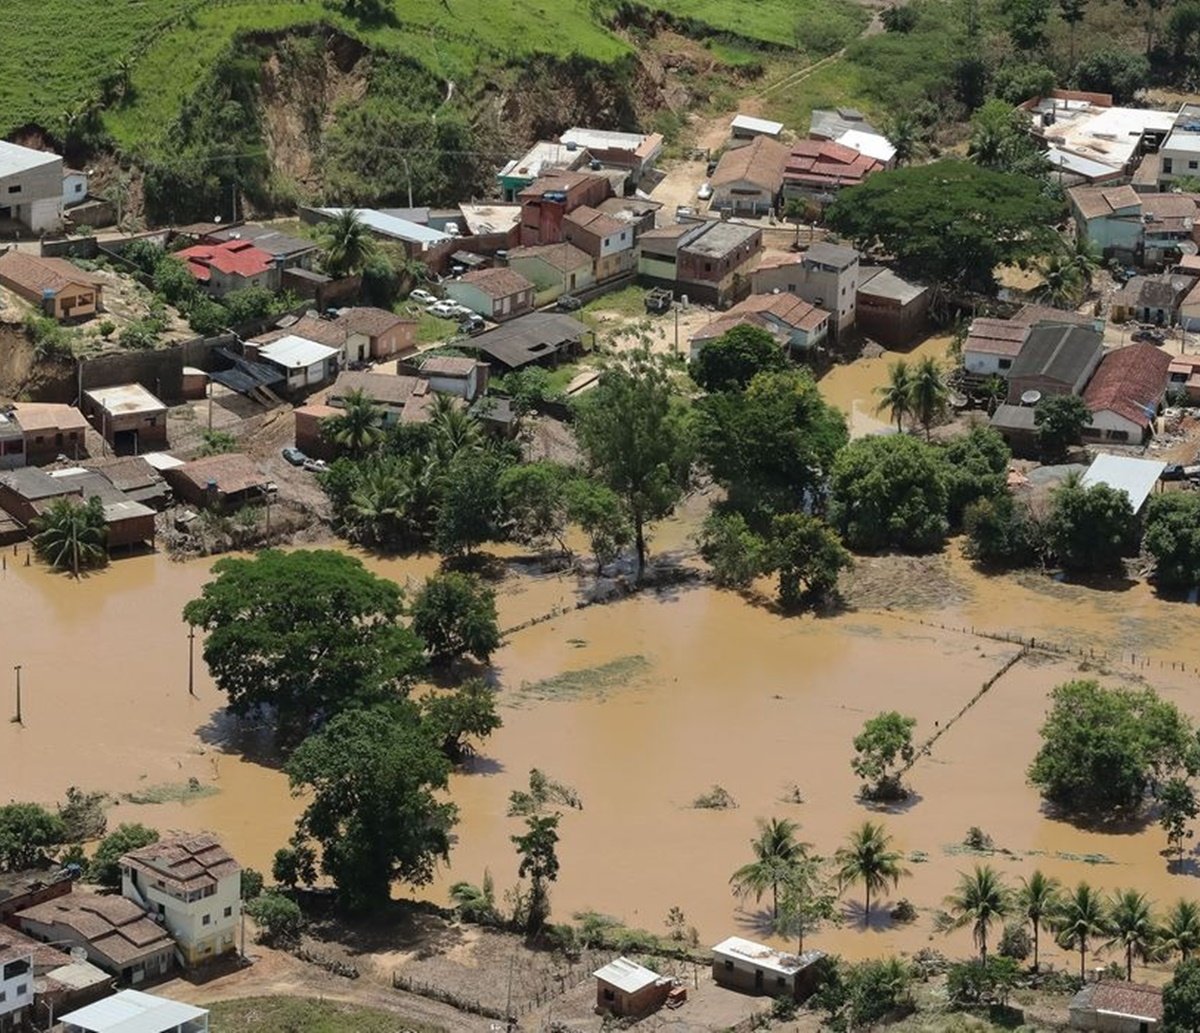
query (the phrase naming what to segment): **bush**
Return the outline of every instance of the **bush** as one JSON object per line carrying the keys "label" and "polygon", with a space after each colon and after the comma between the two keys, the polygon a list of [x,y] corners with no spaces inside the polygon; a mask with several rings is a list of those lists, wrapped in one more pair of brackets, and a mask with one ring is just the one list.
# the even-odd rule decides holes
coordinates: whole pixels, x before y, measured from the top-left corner
{"label": "bush", "polygon": [[1136,540],[1137,522],[1126,491],[1098,483],[1086,488],[1078,484],[1065,484],[1053,492],[1051,511],[1046,523],[1046,542],[1066,571],[1091,573],[1109,572],[1118,569],[1122,557],[1130,552]]}
{"label": "bush", "polygon": [[732,809],[737,807],[737,803],[729,792],[719,785],[714,785],[711,790],[697,797],[692,803],[692,807],[698,809]]}
{"label": "bush", "polygon": [[245,911],[259,927],[259,942],[271,945],[285,946],[297,943],[304,924],[301,909],[295,901],[276,891],[269,891],[246,903]]}
{"label": "bush", "polygon": [[1158,586],[1166,588],[1188,588],[1200,581],[1200,496],[1187,492],[1172,492],[1151,496],[1147,509],[1143,543],[1146,550],[1156,561],[1155,576]]}
{"label": "bush", "polygon": [[1013,568],[1031,565],[1036,561],[1039,552],[1040,530],[1026,504],[1015,500],[1007,493],[994,498],[981,498],[970,504],[964,514],[964,528],[967,534],[966,553],[970,558],[986,566],[1001,568]]}
{"label": "bush", "polygon": [[32,867],[65,841],[66,825],[59,816],[34,803],[12,803],[0,806],[0,870],[16,871]]}
{"label": "bush", "polygon": [[104,835],[107,825],[105,813],[105,805],[108,799],[107,794],[100,792],[85,793],[76,786],[71,786],[67,789],[65,802],[58,805],[57,812],[64,825],[64,841],[75,843],[97,839]]}
{"label": "bush", "polygon": [[712,569],[713,580],[719,587],[739,589],[748,587],[767,568],[767,545],[763,538],[752,531],[741,514],[712,512],[706,517],[699,539],[700,554]]}
{"label": "bush", "polygon": [[159,835],[157,831],[139,823],[122,823],[115,831],[104,838],[92,858],[88,868],[88,876],[91,881],[112,890],[118,890],[122,881],[118,861],[126,853],[149,845],[158,841]]}
{"label": "bush", "polygon": [[1011,923],[1005,926],[998,945],[998,953],[1002,956],[1020,962],[1026,960],[1032,952],[1032,938],[1028,928],[1024,923]]}
{"label": "bush", "polygon": [[262,894],[264,886],[264,877],[261,872],[251,868],[245,868],[241,870],[240,885],[240,896],[243,901],[253,900]]}
{"label": "bush", "polygon": [[1144,55],[1128,50],[1112,48],[1088,53],[1076,64],[1074,75],[1075,84],[1078,89],[1112,94],[1115,103],[1122,104],[1130,102],[1136,93],[1148,85],[1150,76],[1150,63]]}
{"label": "bush", "polygon": [[157,344],[161,328],[159,321],[149,318],[145,318],[130,323],[119,333],[118,342],[122,347],[134,350],[145,350],[153,348]]}
{"label": "bush", "polygon": [[452,572],[429,577],[415,595],[411,609],[412,629],[424,642],[433,660],[444,663],[458,660],[469,654],[485,664],[500,643],[500,637],[494,592],[477,577]]}
{"label": "bush", "polygon": [[62,326],[52,318],[31,313],[25,317],[24,323],[26,334],[33,344],[35,356],[42,360],[67,359],[74,356],[74,334]]}

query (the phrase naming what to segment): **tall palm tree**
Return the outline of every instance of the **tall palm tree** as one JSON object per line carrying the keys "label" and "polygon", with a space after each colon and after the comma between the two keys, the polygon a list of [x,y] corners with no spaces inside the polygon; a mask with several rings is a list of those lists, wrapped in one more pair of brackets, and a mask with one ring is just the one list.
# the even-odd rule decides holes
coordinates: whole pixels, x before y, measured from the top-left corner
{"label": "tall palm tree", "polygon": [[460,400],[452,396],[438,394],[431,419],[434,451],[442,463],[449,463],[460,451],[480,449],[484,443],[484,435],[478,420],[462,404]]}
{"label": "tall palm tree", "polygon": [[954,927],[960,928],[971,925],[975,945],[979,946],[981,962],[986,962],[988,933],[992,924],[1003,919],[1012,909],[1012,896],[999,874],[989,865],[976,865],[972,874],[960,873],[960,880],[956,892],[946,898],[946,903],[954,921]]}
{"label": "tall palm tree", "polygon": [[333,443],[353,457],[359,457],[379,442],[384,435],[380,425],[382,411],[360,388],[347,393],[343,401],[343,411],[338,415],[326,418],[323,422],[322,431]]}
{"label": "tall palm tree", "polygon": [[1085,882],[1080,882],[1073,892],[1066,896],[1055,920],[1059,943],[1066,949],[1078,949],[1080,956],[1080,979],[1085,978],[1086,957],[1091,939],[1096,936],[1105,934],[1109,930],[1107,909],[1101,896]]}
{"label": "tall palm tree", "polygon": [[1055,251],[1043,259],[1037,268],[1043,280],[1036,292],[1038,298],[1056,308],[1067,308],[1074,304],[1080,293],[1081,279],[1072,256],[1062,251]]}
{"label": "tall palm tree", "polygon": [[902,432],[904,417],[910,415],[913,377],[911,368],[905,360],[898,360],[889,367],[889,380],[887,385],[875,389],[880,399],[876,412],[890,411],[891,418],[896,422],[898,432]]}
{"label": "tall palm tree", "polygon": [[755,860],[739,868],[730,878],[730,883],[738,895],[743,897],[753,895],[757,903],[769,888],[772,895],[772,917],[778,919],[778,887],[788,879],[794,866],[805,856],[808,846],[795,840],[798,824],[785,818],[759,822],[759,834],[751,843]]}
{"label": "tall palm tree", "polygon": [[1106,943],[1107,947],[1120,947],[1125,953],[1127,981],[1132,981],[1133,962],[1135,955],[1145,964],[1157,945],[1158,929],[1151,904],[1143,893],[1131,889],[1117,892],[1110,903],[1108,918],[1110,938]]}
{"label": "tall palm tree", "polygon": [[945,409],[950,394],[941,370],[933,356],[926,356],[918,364],[912,375],[910,390],[910,410],[914,417],[923,425],[928,441],[933,423],[941,416]]}
{"label": "tall palm tree", "polygon": [[1180,899],[1169,910],[1161,927],[1159,945],[1160,949],[1170,954],[1179,954],[1182,960],[1188,960],[1192,953],[1200,948],[1200,904],[1190,900]]}
{"label": "tall palm tree", "polygon": [[1054,921],[1062,905],[1062,887],[1057,879],[1036,870],[1027,878],[1023,878],[1016,902],[1018,912],[1030,923],[1033,942],[1033,966],[1036,974],[1039,966],[1039,946],[1040,932],[1043,927],[1053,928]]}
{"label": "tall palm tree", "polygon": [[360,272],[376,251],[375,243],[366,225],[362,222],[356,209],[343,209],[329,222],[321,225],[319,237],[326,251],[325,262],[326,270],[335,276],[345,276]]}
{"label": "tall palm tree", "polygon": [[867,821],[851,833],[846,845],[835,852],[834,860],[838,867],[838,880],[842,887],[858,882],[863,883],[865,891],[864,926],[868,925],[872,893],[882,892],[890,883],[894,888],[908,872],[901,864],[902,855],[890,849],[891,839],[880,824]]}
{"label": "tall palm tree", "polygon": [[1075,238],[1073,247],[1069,253],[1069,260],[1079,282],[1083,287],[1091,287],[1096,272],[1102,264],[1102,254],[1099,248],[1085,236],[1077,234]]}
{"label": "tall palm tree", "polygon": [[107,526],[101,501],[96,495],[81,504],[66,498],[52,500],[43,514],[32,522],[35,533],[33,544],[35,551],[55,569],[69,569],[76,578],[82,568],[102,565],[106,561]]}

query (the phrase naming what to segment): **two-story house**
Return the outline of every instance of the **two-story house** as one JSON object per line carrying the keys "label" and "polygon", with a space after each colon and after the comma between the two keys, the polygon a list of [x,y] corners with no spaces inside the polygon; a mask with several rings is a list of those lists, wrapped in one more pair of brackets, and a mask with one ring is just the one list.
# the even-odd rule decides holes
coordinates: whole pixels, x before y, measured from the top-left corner
{"label": "two-story house", "polygon": [[785,292],[794,294],[831,313],[830,330],[834,337],[846,332],[856,321],[857,297],[860,284],[860,255],[854,248],[819,242],[814,244],[803,254],[798,256],[789,254],[760,263],[753,276],[753,289],[755,293]]}
{"label": "two-story house", "polygon": [[679,291],[698,301],[723,307],[750,294],[750,266],[762,250],[762,231],[759,227],[726,222],[710,222],[698,236],[680,245],[677,258],[677,283]]}
{"label": "two-story house", "polygon": [[174,939],[186,965],[193,966],[236,950],[236,935],[241,917],[240,866],[225,850],[216,838],[208,834],[196,834],[161,841],[128,853],[120,859],[123,896],[159,916]]}
{"label": "two-story house", "polygon": [[33,968],[34,944],[19,933],[0,926],[0,1033],[8,1033],[24,1027],[25,1020],[34,1000],[34,972]]}
{"label": "two-story house", "polygon": [[590,256],[594,262],[595,278],[599,283],[634,269],[637,260],[634,250],[634,231],[631,226],[584,204],[566,215],[562,230],[564,239]]}
{"label": "two-story house", "polygon": [[611,182],[603,176],[581,171],[557,171],[541,176],[517,195],[521,208],[519,239],[522,246],[556,243],[563,241],[563,221],[569,213],[582,206],[594,207],[612,195]]}

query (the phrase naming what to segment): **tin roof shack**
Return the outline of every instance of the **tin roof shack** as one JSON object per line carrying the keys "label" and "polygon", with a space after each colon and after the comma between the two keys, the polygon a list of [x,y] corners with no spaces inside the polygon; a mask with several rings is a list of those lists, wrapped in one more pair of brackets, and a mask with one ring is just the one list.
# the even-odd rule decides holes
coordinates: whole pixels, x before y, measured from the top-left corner
{"label": "tin roof shack", "polygon": [[142,908],[123,897],[86,894],[73,894],[19,911],[14,917],[20,929],[32,937],[46,941],[65,941],[85,950],[89,961],[124,981],[135,984],[167,975],[173,966],[175,944],[165,930],[149,918]]}
{"label": "tin roof shack", "polygon": [[730,123],[730,135],[733,140],[752,140],[758,137],[768,137],[777,141],[784,128],[783,123],[743,114],[737,114]]}
{"label": "tin roof shack", "polygon": [[261,502],[269,497],[275,486],[248,456],[240,453],[226,453],[196,459],[165,471],[165,477],[177,496],[191,505],[223,513],[232,512],[249,503]]}
{"label": "tin roof shack", "polygon": [[593,973],[597,981],[597,1012],[623,1017],[637,1017],[646,1015],[660,1008],[666,1000],[672,985],[672,980],[626,958],[622,955]]}
{"label": "tin roof shack", "polygon": [[721,222],[707,224],[705,231],[681,246],[678,251],[677,280],[679,289],[695,300],[720,307],[724,307],[748,295],[752,286],[748,268],[762,251],[762,230],[758,227]]}
{"label": "tin roof shack", "polygon": [[1069,1006],[1069,1025],[1073,1029],[1098,1033],[1157,1033],[1163,1023],[1162,988],[1114,980],[1103,980],[1086,986],[1071,999]]}
{"label": "tin roof shack", "polygon": [[114,995],[62,1016],[64,1033],[207,1033],[209,1012],[205,1009],[132,990],[124,990]]}
{"label": "tin roof shack", "polygon": [[788,158],[788,148],[769,136],[760,135],[747,145],[727,151],[723,154],[710,179],[712,190],[711,208],[722,210],[728,209],[735,214],[761,215],[773,211],[778,204],[784,181],[784,171]]}
{"label": "tin roof shack", "polygon": [[1114,442],[1141,443],[1151,434],[1154,419],[1163,403],[1168,384],[1171,355],[1162,349],[1148,343],[1134,343],[1104,355],[1082,396],[1092,413],[1092,423],[1082,431],[1084,438]]}
{"label": "tin roof shack", "polygon": [[516,196],[522,208],[519,241],[522,246],[562,242],[563,238],[563,220],[567,214],[584,205],[594,207],[612,195],[611,183],[604,176],[576,171],[552,172],[541,176]]}
{"label": "tin roof shack", "polygon": [[49,868],[45,869],[29,869],[21,871],[0,873],[0,927],[16,912],[31,906],[69,894],[72,890],[72,873],[65,869]]}
{"label": "tin roof shack", "polygon": [[489,320],[503,321],[528,312],[533,306],[535,286],[529,279],[512,269],[504,268],[494,268],[468,272],[458,279],[444,284],[447,296]]}
{"label": "tin roof shack", "polygon": [[44,314],[59,321],[83,319],[94,315],[102,309],[103,281],[64,259],[39,257],[13,249],[0,255],[0,284],[40,309]]}
{"label": "tin roof shack", "polygon": [[290,393],[302,393],[330,382],[336,377],[342,352],[340,346],[330,346],[293,333],[288,333],[263,345],[249,342],[245,345],[246,358],[260,362],[274,369],[285,378],[286,390]]}
{"label": "tin roof shack", "polygon": [[[19,428],[23,441],[25,462],[37,464],[52,461],[62,454],[75,459],[86,454],[85,437],[87,422],[82,413],[73,406],[56,403],[34,402],[20,402],[13,405],[11,414]],[[0,448],[0,462],[9,457],[8,441],[4,441]]]}
{"label": "tin roof shack", "polygon": [[962,348],[962,359],[965,370],[975,378],[984,379],[991,376],[1007,377],[1015,360],[1023,347],[1030,330],[1029,326],[1015,321],[985,317],[978,317],[972,321]]}
{"label": "tin roof shack", "polygon": [[593,260],[588,254],[571,244],[565,243],[516,248],[508,253],[508,266],[531,281],[536,288],[535,304],[540,305],[554,300],[562,294],[585,289],[596,283]]}
{"label": "tin roof shack", "polygon": [[562,361],[582,352],[584,336],[593,332],[587,326],[570,316],[554,312],[534,312],[460,343],[459,347],[478,351],[490,361],[491,365],[505,372],[534,364],[555,367]]}
{"label": "tin roof shack", "polygon": [[815,989],[816,972],[813,965],[824,955],[819,951],[807,951],[800,955],[790,954],[734,935],[713,947],[713,979],[719,985],[740,991],[777,997],[783,994],[790,994],[797,1000],[805,1000]]}
{"label": "tin roof shack", "polygon": [[140,384],[134,383],[102,388],[93,388],[84,392],[82,409],[95,428],[118,454],[137,454],[167,447],[167,406]]}
{"label": "tin roof shack", "polygon": [[894,349],[910,344],[924,331],[932,292],[928,287],[906,281],[887,268],[865,267],[861,271],[856,298],[856,321],[862,333],[888,348]]}
{"label": "tin roof shack", "polygon": [[24,225],[36,235],[61,229],[63,214],[62,194],[64,160],[57,154],[0,140],[0,220],[14,220]]}
{"label": "tin roof shack", "polygon": [[1094,330],[1077,325],[1043,324],[1032,328],[1009,372],[1008,402],[1017,403],[1025,392],[1033,390],[1045,395],[1080,395],[1103,356],[1102,335]]}
{"label": "tin roof shack", "polygon": [[1110,318],[1118,323],[1130,320],[1161,325],[1172,325],[1177,322],[1184,299],[1198,282],[1194,277],[1178,274],[1162,274],[1153,276],[1134,276],[1113,296],[1110,311]]}

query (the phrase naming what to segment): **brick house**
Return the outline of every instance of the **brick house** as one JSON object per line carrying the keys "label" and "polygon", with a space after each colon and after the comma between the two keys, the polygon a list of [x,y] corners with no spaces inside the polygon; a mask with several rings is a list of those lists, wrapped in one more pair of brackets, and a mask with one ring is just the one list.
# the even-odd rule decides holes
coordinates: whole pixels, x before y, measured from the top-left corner
{"label": "brick house", "polygon": [[34,256],[14,249],[0,255],[0,284],[40,309],[46,315],[60,321],[84,318],[95,315],[102,308],[103,281],[63,259]]}
{"label": "brick house", "polygon": [[777,207],[783,183],[784,170],[788,157],[788,150],[786,146],[767,136],[758,136],[750,144],[727,151],[721,158],[710,180],[713,192],[711,206],[715,209],[729,209],[735,214],[755,215],[768,213]]}
{"label": "brick house", "polygon": [[517,195],[521,208],[519,240],[522,246],[562,242],[563,238],[563,221],[567,214],[584,205],[594,207],[612,195],[612,189],[609,180],[603,176],[577,171],[560,171],[541,176]]}
{"label": "brick house", "polygon": [[281,282],[281,266],[270,253],[258,247],[250,241],[237,239],[215,244],[200,244],[176,252],[174,256],[184,263],[188,270],[206,292],[219,299],[232,291],[253,287],[263,287],[270,290],[278,290]]}
{"label": "brick house", "polygon": [[584,204],[565,216],[562,230],[564,239],[590,256],[594,263],[595,279],[601,282],[630,271],[636,265],[636,256],[633,248],[634,232],[633,227]]}

